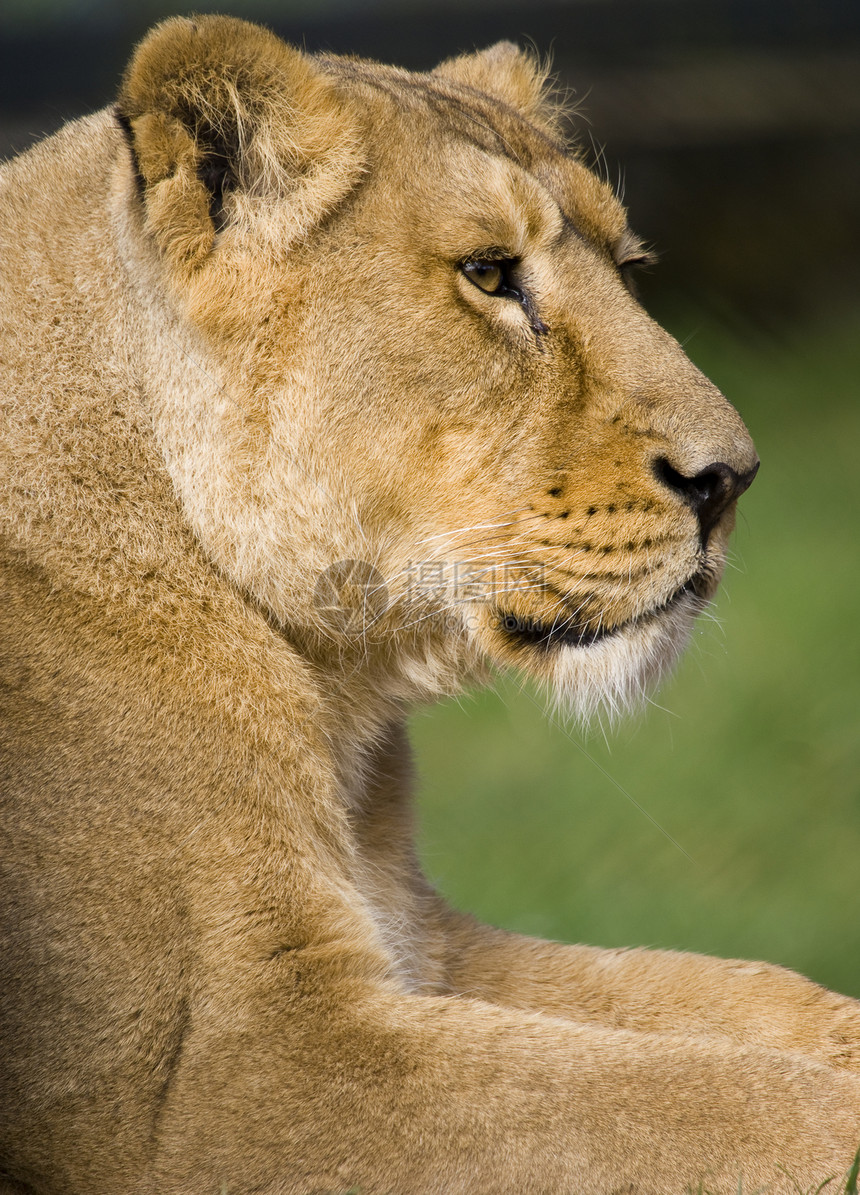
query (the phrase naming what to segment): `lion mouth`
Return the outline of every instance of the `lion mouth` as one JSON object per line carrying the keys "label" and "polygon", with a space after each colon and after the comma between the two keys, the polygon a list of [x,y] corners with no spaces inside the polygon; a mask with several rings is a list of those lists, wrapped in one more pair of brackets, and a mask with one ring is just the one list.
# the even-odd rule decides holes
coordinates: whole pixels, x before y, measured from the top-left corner
{"label": "lion mouth", "polygon": [[523,617],[499,611],[499,626],[511,643],[520,647],[532,647],[549,654],[563,647],[588,648],[636,627],[640,627],[661,617],[680,605],[688,597],[704,606],[713,587],[709,577],[703,572],[697,572],[660,604],[634,617],[612,625],[597,623],[592,619],[578,618],[575,614],[554,619],[551,623],[530,617]]}

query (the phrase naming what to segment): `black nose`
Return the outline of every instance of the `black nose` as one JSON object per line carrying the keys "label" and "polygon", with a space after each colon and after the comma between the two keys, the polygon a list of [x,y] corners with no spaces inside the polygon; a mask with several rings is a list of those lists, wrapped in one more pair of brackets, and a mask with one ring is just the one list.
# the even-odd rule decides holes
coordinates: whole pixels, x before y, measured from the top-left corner
{"label": "black nose", "polygon": [[679,472],[663,457],[655,462],[654,469],[656,476],[661,482],[680,496],[695,512],[699,521],[702,543],[705,544],[710,533],[728,507],[752,484],[760,464],[740,474],[723,462],[711,463],[694,476],[688,477]]}

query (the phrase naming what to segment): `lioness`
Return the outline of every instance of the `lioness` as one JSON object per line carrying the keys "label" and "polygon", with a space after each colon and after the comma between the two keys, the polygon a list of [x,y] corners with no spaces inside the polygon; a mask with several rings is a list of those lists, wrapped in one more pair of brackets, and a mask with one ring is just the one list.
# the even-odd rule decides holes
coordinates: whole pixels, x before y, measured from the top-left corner
{"label": "lioness", "polygon": [[448,908],[419,873],[411,844],[409,759],[403,728],[408,708],[509,664],[547,680],[579,707],[627,704],[673,660],[721,574],[736,501],[758,463],[741,419],[635,302],[627,275],[644,254],[614,196],[563,143],[536,64],[506,43],[419,75],[358,60],[305,56],[253,24],[211,17],[165,21],[136,50],[115,106],[70,126],[5,168],[0,179],[3,457],[4,900],[0,1186],[5,1195],[181,1195],[361,1190],[366,1195],[643,1192],[805,1187],[846,1171],[860,1138],[860,1006],[775,967],[676,954],[560,946],[494,930]]}

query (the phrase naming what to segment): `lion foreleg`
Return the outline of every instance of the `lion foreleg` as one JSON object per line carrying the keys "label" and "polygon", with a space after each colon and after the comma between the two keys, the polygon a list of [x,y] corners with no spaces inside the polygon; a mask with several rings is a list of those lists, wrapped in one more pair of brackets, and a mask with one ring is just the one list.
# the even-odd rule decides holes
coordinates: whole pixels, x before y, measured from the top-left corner
{"label": "lion foreleg", "polygon": [[[772,1183],[771,1191],[791,1190],[783,1166],[805,1187],[848,1169],[860,1132],[860,1082],[798,1057],[712,1040],[638,1034],[573,1023],[455,998],[405,997],[391,990],[355,990],[339,999],[281,1009],[274,989],[251,1005],[200,1022],[188,1041],[160,1121],[158,1158],[151,1189],[181,1195],[205,1191],[301,1193],[360,1189],[363,1195],[453,1195],[634,1191],[678,1195],[704,1179],[714,1192]],[[302,960],[290,960],[300,977]]]}
{"label": "lion foreleg", "polygon": [[638,949],[611,950],[542,941],[484,926],[467,916],[446,909],[440,914],[447,931],[447,980],[451,991],[521,1009],[530,1009],[592,1023],[644,1032],[681,1033],[722,1037],[735,1042],[807,1054],[831,1065],[860,1073],[860,1003],[827,990],[786,969],[764,963],[722,959],[688,953]]}

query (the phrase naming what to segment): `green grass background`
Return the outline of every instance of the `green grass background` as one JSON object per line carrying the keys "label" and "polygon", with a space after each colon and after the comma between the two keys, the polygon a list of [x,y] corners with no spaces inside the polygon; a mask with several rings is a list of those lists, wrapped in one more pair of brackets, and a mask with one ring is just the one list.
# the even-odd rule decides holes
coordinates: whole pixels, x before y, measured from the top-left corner
{"label": "green grass background", "polygon": [[609,945],[646,945],[769,959],[795,968],[829,986],[860,997],[860,653],[858,632],[860,479],[860,319],[845,317],[756,343],[689,315],[668,320],[690,354],[744,414],[764,461],[758,480],[742,501],[730,567],[714,610],[719,623],[701,618],[686,660],[643,715],[609,732],[584,734],[546,710],[546,700],[509,675],[492,690],[447,702],[412,719],[421,784],[422,850],[427,871],[455,903],[498,925],[557,939]]}

